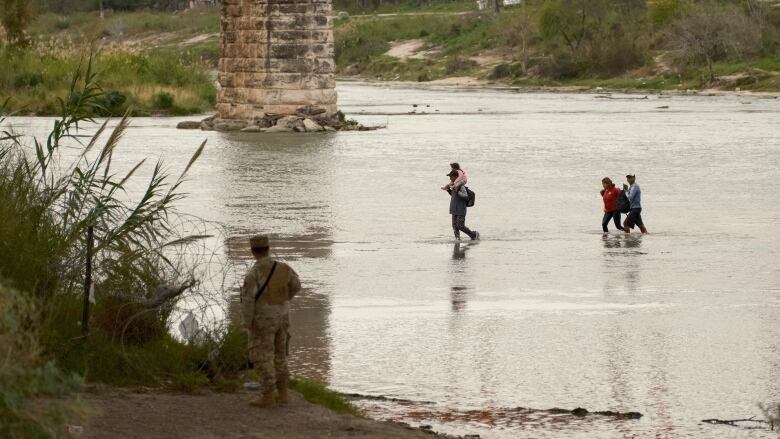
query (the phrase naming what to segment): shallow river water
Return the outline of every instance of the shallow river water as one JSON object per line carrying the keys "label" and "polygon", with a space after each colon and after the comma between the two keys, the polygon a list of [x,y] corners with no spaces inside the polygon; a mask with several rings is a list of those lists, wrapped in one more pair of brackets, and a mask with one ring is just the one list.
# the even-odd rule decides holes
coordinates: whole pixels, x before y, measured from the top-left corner
{"label": "shallow river water", "polygon": [[[146,156],[159,157],[180,170],[203,138],[209,145],[184,188],[190,193],[180,209],[226,225],[230,259],[247,264],[246,236],[263,231],[272,235],[277,255],[289,261],[301,275],[305,289],[294,303],[291,367],[296,374],[322,381],[338,390],[367,396],[356,401],[372,416],[430,425],[437,431],[477,434],[484,438],[777,437],[774,431],[702,424],[706,418],[735,419],[762,415],[757,404],[780,402],[780,197],[776,188],[780,170],[780,100],[751,97],[664,97],[605,99],[589,94],[523,94],[504,91],[431,90],[341,83],[340,108],[363,123],[388,125],[385,130],[321,135],[259,135],[175,130],[176,119],[135,118],[118,155],[126,166]],[[601,234],[600,179],[606,175],[622,184],[626,173],[637,173],[649,235]],[[446,193],[441,190],[450,161],[459,161],[467,171],[478,202],[468,213],[467,224],[483,235],[479,243],[453,241]],[[543,411],[555,408],[642,412],[640,420],[618,420],[603,416],[577,417]],[[31,125],[40,134],[51,120],[18,118],[11,121],[20,131]]]}

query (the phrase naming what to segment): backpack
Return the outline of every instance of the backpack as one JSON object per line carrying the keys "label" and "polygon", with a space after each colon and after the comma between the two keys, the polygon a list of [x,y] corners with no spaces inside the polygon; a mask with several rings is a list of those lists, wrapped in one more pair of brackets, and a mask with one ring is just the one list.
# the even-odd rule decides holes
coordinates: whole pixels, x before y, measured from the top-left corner
{"label": "backpack", "polygon": [[630,210],[630,202],[626,194],[626,192],[621,190],[616,200],[619,212],[624,213],[628,213]]}
{"label": "backpack", "polygon": [[467,203],[467,207],[473,207],[475,203],[475,193],[467,187],[465,187],[468,197]]}

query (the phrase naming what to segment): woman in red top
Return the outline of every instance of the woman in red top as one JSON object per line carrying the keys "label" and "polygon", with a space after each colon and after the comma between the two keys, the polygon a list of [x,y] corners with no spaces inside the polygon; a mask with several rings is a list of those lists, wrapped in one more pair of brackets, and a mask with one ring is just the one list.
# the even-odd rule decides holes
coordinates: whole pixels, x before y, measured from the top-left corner
{"label": "woman in red top", "polygon": [[604,206],[604,214],[602,224],[603,232],[607,234],[609,221],[613,219],[615,226],[618,230],[622,229],[621,222],[621,214],[618,209],[617,200],[620,191],[613,183],[610,178],[606,177],[602,179],[602,184],[603,188],[600,192],[603,198]]}

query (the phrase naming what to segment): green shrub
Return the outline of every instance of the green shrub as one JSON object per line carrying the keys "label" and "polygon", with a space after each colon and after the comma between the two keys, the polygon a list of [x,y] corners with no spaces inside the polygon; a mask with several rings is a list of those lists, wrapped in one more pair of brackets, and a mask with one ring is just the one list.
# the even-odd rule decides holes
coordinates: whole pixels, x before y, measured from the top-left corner
{"label": "green shrub", "polygon": [[31,403],[34,398],[49,396],[61,398],[81,388],[82,380],[76,375],[63,374],[52,362],[45,361],[40,355],[37,327],[39,318],[38,308],[30,297],[17,292],[0,284],[0,351],[8,361],[0,361],[0,437],[9,438],[54,437],[64,434],[63,428],[71,413],[65,404],[73,406],[73,402],[64,400],[49,400],[43,406]]}
{"label": "green shrub", "polygon": [[102,96],[97,99],[94,108],[95,113],[102,116],[121,116],[125,113],[126,109],[127,96],[123,93],[115,90],[107,92]]}
{"label": "green shrub", "polygon": [[56,29],[61,31],[70,28],[71,24],[69,20],[66,18],[61,18],[56,21],[54,25]]}
{"label": "green shrub", "polygon": [[171,109],[174,105],[174,96],[169,93],[165,92],[160,92],[153,95],[152,100],[153,107],[157,109],[167,110]]}
{"label": "green shrub", "polygon": [[665,25],[682,16],[686,9],[687,3],[683,0],[655,0],[647,3],[647,13],[650,20],[654,25],[659,27]]}
{"label": "green shrub", "polygon": [[40,73],[35,73],[23,72],[16,75],[14,79],[14,88],[19,89],[25,87],[35,87],[43,82],[43,75]]}
{"label": "green shrub", "polygon": [[509,77],[513,75],[512,68],[509,64],[503,63],[498,65],[493,68],[488,76],[488,79],[500,79]]}
{"label": "green shrub", "polygon": [[451,58],[446,62],[445,67],[447,74],[450,74],[467,71],[479,65],[474,61],[468,58],[460,56],[456,56]]}

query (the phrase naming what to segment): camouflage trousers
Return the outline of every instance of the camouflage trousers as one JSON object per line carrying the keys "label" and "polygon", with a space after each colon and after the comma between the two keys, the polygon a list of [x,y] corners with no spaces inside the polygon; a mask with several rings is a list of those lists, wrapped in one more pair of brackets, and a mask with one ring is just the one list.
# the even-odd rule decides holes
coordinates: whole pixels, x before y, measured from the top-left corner
{"label": "camouflage trousers", "polygon": [[289,378],[289,374],[287,362],[287,356],[289,333],[289,319],[287,315],[279,315],[255,319],[256,325],[249,342],[249,356],[254,368],[260,372],[262,376],[263,391],[272,391],[277,384],[285,385]]}

